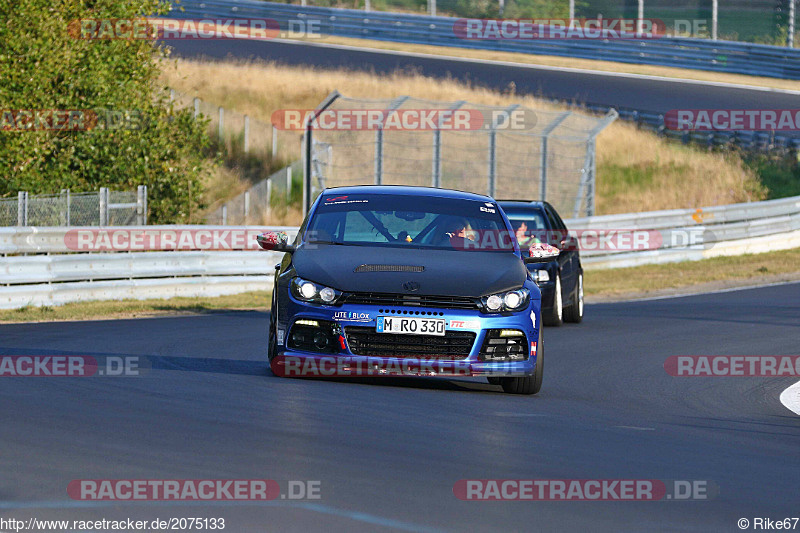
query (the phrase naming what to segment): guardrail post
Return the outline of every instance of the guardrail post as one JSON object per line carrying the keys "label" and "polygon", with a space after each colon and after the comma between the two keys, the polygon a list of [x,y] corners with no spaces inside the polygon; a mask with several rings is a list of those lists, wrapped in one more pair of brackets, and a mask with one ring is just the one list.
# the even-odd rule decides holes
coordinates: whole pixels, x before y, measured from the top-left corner
{"label": "guardrail post", "polygon": [[245,154],[249,152],[249,137],[250,129],[249,116],[245,114],[244,119],[244,145],[243,149]]}
{"label": "guardrail post", "polygon": [[197,119],[200,113],[200,99],[194,96],[193,101],[193,118]]}
{"label": "guardrail post", "polygon": [[28,193],[24,191],[19,191],[18,194],[17,224],[17,226],[26,226],[28,217]]}
{"label": "guardrail post", "polygon": [[218,109],[218,138],[220,142],[223,142],[224,134],[224,108],[220,106]]}
{"label": "guardrail post", "polygon": [[109,193],[108,188],[100,188],[99,195],[99,225],[104,226],[108,225],[109,219]]}
{"label": "guardrail post", "polygon": [[147,225],[147,185],[141,185],[137,187],[137,225]]}

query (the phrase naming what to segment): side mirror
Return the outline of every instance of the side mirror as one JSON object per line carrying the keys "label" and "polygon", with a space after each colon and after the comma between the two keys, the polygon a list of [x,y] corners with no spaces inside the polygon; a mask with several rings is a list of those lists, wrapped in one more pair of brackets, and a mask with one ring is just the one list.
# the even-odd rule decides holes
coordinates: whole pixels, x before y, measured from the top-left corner
{"label": "side mirror", "polygon": [[292,253],[295,249],[293,245],[288,244],[288,235],[284,232],[266,232],[257,236],[257,242],[262,250]]}
{"label": "side mirror", "polygon": [[559,256],[560,252],[559,248],[546,243],[534,243],[529,249],[529,257],[523,259],[525,263],[537,263],[549,261]]}

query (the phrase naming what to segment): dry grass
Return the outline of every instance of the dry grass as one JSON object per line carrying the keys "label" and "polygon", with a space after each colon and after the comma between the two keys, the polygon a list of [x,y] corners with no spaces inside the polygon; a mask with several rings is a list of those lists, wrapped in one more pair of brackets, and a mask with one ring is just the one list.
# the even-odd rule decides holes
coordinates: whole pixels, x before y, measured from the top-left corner
{"label": "dry grass", "polygon": [[[563,109],[558,105],[529,96],[516,96],[511,89],[505,94],[478,87],[471,87],[459,81],[428,78],[413,72],[399,72],[380,76],[368,73],[342,70],[333,71],[278,65],[271,63],[177,61],[166,62],[162,79],[167,85],[264,121],[270,121],[273,111],[280,109],[308,109],[316,107],[334,89],[350,97],[383,99],[406,95],[431,100],[467,100],[478,104],[499,105],[521,104],[536,109]],[[602,214],[660,209],[698,207],[761,199],[766,195],[753,172],[745,168],[735,155],[724,156],[668,142],[618,120],[598,138],[598,180],[597,213]],[[299,135],[295,132],[283,132],[282,146],[290,159],[299,157]]]}
{"label": "dry grass", "polygon": [[633,294],[643,296],[667,289],[689,289],[693,287],[711,290],[725,287],[724,282],[745,282],[752,284],[767,282],[774,282],[798,278],[790,275],[800,272],[800,248],[784,251],[728,257],[720,257],[703,260],[659,265],[649,265],[622,269],[592,270],[588,266],[585,272],[585,288],[587,296],[602,297],[622,297]]}
{"label": "dry grass", "polygon": [[26,307],[21,309],[0,311],[0,323],[17,322],[42,322],[105,319],[122,319],[184,314],[194,314],[219,310],[267,310],[271,297],[271,291],[255,291],[246,293],[216,297],[179,297],[168,299],[135,300],[80,302],[71,303],[60,306]]}

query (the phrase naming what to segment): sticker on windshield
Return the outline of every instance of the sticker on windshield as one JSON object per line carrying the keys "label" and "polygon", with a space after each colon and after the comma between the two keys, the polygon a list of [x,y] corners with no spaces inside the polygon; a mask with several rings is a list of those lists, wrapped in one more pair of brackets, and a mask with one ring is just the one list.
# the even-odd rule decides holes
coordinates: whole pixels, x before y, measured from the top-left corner
{"label": "sticker on windshield", "polygon": [[492,208],[488,208],[486,207],[480,206],[480,209],[481,211],[493,214],[496,213],[496,210]]}
{"label": "sticker on windshield", "polygon": [[336,197],[329,197],[325,199],[325,205],[338,205],[356,203],[367,203],[370,201],[366,199],[349,199],[349,196],[338,196]]}

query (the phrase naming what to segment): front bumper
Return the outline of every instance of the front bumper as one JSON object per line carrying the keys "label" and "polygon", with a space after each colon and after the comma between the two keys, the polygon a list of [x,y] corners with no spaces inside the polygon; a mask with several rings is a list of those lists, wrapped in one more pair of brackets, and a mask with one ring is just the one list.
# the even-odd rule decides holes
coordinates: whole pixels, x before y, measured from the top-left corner
{"label": "front bumper", "polygon": [[[354,305],[330,306],[305,304],[289,296],[278,320],[278,351],[271,364],[273,372],[278,375],[334,377],[347,376],[419,376],[442,377],[471,376],[531,376],[535,372],[540,320],[539,300],[534,300],[528,310],[512,313],[486,314],[473,310],[393,306],[391,315],[384,305]],[[375,330],[378,316],[406,316],[410,315],[441,318],[446,320],[446,331],[472,332],[476,335],[467,355],[450,358],[439,356],[406,354],[399,356],[379,356],[356,354],[351,351],[348,336],[348,326],[358,326]],[[321,353],[287,347],[297,320],[313,320],[339,324],[344,343],[336,346],[332,353]],[[525,360],[505,361],[486,361],[481,358],[481,351],[489,329],[514,329],[524,332],[526,356]],[[391,334],[401,339],[404,335]]]}

